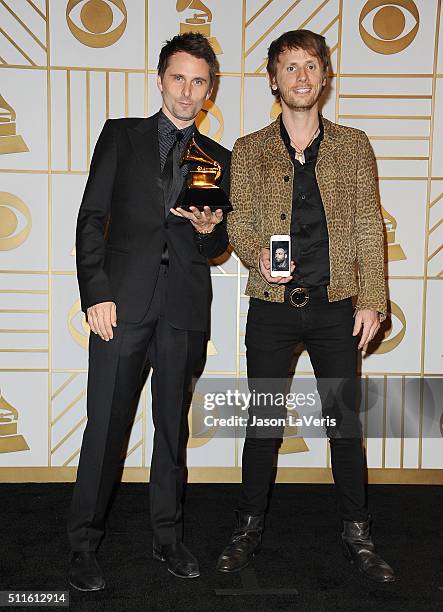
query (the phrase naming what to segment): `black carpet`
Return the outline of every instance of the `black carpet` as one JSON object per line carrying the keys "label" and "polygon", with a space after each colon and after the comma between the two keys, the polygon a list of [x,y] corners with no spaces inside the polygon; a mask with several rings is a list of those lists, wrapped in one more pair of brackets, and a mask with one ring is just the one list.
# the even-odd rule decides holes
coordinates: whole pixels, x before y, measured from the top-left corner
{"label": "black carpet", "polygon": [[[370,485],[369,489],[370,509],[373,515],[373,535],[378,551],[396,570],[400,580],[392,585],[378,585],[369,582],[349,565],[341,551],[335,492],[332,485],[276,485],[263,541],[263,549],[254,562],[253,571],[229,576],[214,572],[214,564],[233,527],[233,516],[239,485],[189,485],[187,493],[185,542],[199,559],[202,577],[191,580],[178,579],[168,573],[164,565],[152,559],[147,484],[122,484],[117,491],[108,519],[107,534],[100,547],[98,556],[107,580],[107,589],[97,593],[83,593],[70,589],[70,609],[77,611],[148,611],[277,610],[344,610],[349,611],[396,610],[443,611],[443,578],[442,525],[443,487]],[[66,574],[68,547],[65,531],[65,517],[72,493],[73,484],[0,484],[2,514],[1,521],[0,589],[5,590],[67,590]],[[226,595],[216,594],[216,590],[249,588],[248,584],[260,589],[296,589],[298,594],[287,595],[279,594]]]}

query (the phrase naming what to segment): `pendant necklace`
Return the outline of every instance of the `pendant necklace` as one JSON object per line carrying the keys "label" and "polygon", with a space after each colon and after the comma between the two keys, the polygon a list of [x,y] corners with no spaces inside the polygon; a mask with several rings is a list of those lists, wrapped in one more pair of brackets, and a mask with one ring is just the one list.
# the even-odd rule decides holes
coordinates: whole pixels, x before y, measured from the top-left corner
{"label": "pendant necklace", "polygon": [[293,147],[295,151],[295,159],[301,163],[302,165],[305,164],[305,158],[304,151],[311,145],[314,140],[318,135],[320,131],[320,127],[317,127],[316,131],[315,132],[309,142],[303,149],[299,150],[291,138],[291,144]]}

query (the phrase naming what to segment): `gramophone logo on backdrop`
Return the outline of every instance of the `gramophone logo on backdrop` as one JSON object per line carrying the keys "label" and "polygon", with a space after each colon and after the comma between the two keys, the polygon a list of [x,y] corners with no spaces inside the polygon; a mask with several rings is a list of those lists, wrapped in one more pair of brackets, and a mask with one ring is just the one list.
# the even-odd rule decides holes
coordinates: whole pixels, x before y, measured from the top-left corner
{"label": "gramophone logo on backdrop", "polygon": [[414,40],[419,28],[420,19],[417,7],[413,0],[368,0],[361,11],[359,19],[359,29],[362,40],[373,51],[380,54],[396,54],[407,48]]}
{"label": "gramophone logo on backdrop", "polygon": [[395,234],[397,227],[397,222],[394,216],[389,213],[383,206],[381,209],[384,223],[386,230],[386,235],[387,241],[385,245],[385,261],[395,261],[406,260],[406,256],[400,244],[395,242]]}
{"label": "gramophone logo on backdrop", "polygon": [[3,397],[0,389],[0,453],[5,453],[30,450],[23,436],[17,433],[18,417],[18,410],[6,401]]}
{"label": "gramophone logo on backdrop", "polygon": [[127,21],[127,10],[123,0],[69,0],[66,7],[66,19],[68,27],[75,38],[81,43],[87,46],[95,48],[104,48],[112,45],[120,39],[126,29]]}
{"label": "gramophone logo on backdrop", "polygon": [[219,55],[223,53],[223,51],[217,39],[211,36],[212,13],[208,7],[200,0],[177,0],[176,5],[177,12],[182,12],[188,9],[199,11],[195,13],[180,24],[180,34],[187,32],[195,32],[200,33],[208,39],[215,53]]}
{"label": "gramophone logo on backdrop", "polygon": [[0,97],[0,154],[6,154],[28,152],[29,150],[22,137],[16,134],[16,114],[13,108],[5,100],[1,94]]}
{"label": "gramophone logo on backdrop", "polygon": [[[32,224],[31,214],[29,209],[23,201],[12,193],[0,191],[0,251],[12,250],[18,247],[25,242],[29,235],[31,230]],[[23,221],[20,217],[24,217]]]}

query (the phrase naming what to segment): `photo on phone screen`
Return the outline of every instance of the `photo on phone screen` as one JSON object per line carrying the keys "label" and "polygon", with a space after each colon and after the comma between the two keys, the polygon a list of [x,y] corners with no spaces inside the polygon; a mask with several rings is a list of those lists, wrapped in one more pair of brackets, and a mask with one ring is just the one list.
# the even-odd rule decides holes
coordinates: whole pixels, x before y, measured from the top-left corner
{"label": "photo on phone screen", "polygon": [[271,239],[270,251],[271,265],[271,275],[276,276],[288,276],[290,273],[290,263],[291,259],[290,250],[290,237],[281,235],[282,236],[272,236]]}

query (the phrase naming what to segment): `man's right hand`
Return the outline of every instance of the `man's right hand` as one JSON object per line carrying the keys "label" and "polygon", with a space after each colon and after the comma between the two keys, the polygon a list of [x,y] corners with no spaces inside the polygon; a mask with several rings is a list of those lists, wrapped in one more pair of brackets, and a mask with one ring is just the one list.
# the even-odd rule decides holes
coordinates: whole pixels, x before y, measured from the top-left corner
{"label": "man's right hand", "polygon": [[260,253],[259,263],[260,267],[260,271],[262,275],[268,283],[277,284],[283,284],[287,283],[292,280],[292,273],[294,272],[295,266],[294,261],[291,261],[291,276],[285,277],[272,277],[270,267],[270,250],[267,248],[263,248]]}
{"label": "man's right hand", "polygon": [[108,341],[113,338],[113,332],[112,327],[117,326],[116,305],[114,302],[104,302],[90,306],[87,310],[87,321],[92,331],[100,336],[103,340]]}

